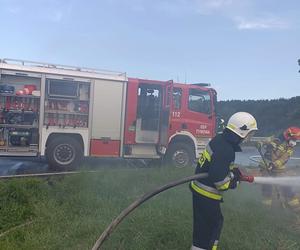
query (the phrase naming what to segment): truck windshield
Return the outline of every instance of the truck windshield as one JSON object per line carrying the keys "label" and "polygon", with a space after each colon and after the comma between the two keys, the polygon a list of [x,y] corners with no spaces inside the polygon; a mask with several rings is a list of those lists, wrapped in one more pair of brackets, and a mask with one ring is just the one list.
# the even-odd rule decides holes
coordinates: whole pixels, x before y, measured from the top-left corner
{"label": "truck windshield", "polygon": [[189,110],[196,112],[208,114],[211,114],[211,97],[209,92],[197,89],[190,89],[189,92],[189,101],[188,106]]}

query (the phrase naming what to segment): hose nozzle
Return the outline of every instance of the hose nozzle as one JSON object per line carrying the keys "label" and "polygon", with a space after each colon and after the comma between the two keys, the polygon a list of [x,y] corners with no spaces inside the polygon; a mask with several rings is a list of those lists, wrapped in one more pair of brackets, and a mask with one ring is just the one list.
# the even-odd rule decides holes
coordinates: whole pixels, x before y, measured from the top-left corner
{"label": "hose nozzle", "polygon": [[254,176],[248,175],[242,175],[240,179],[240,181],[242,181],[252,183],[254,182]]}

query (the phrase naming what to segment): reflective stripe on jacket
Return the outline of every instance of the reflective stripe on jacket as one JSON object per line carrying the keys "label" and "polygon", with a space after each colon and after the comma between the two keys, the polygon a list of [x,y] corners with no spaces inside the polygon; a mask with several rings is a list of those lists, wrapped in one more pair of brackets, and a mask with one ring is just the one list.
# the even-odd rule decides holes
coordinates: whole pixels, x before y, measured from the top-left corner
{"label": "reflective stripe on jacket", "polygon": [[222,195],[221,194],[218,190],[211,187],[207,186],[203,184],[198,181],[192,181],[191,184],[191,188],[195,190],[198,193],[209,198],[216,200],[220,200],[222,199]]}

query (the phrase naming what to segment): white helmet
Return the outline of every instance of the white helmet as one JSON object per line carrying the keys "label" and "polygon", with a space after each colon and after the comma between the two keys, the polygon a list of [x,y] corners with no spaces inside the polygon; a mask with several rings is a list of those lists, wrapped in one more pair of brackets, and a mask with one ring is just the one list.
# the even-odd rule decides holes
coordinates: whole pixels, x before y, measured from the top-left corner
{"label": "white helmet", "polygon": [[227,128],[242,138],[245,138],[251,131],[255,131],[258,130],[257,125],[256,119],[250,114],[246,112],[238,112],[234,114],[229,118],[226,128]]}

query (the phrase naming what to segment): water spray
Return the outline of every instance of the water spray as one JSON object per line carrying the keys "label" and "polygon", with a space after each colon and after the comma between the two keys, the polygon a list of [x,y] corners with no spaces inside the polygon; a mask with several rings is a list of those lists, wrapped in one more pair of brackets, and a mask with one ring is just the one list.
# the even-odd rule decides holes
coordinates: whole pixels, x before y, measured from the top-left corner
{"label": "water spray", "polygon": [[[250,160],[255,163],[260,163],[262,159],[262,156],[260,155],[253,155],[249,157]],[[289,161],[299,161],[300,159],[300,157],[291,157],[290,156]]]}
{"label": "water spray", "polygon": [[[298,176],[294,176],[274,177],[270,176],[264,177],[259,177],[261,176],[257,177],[253,177],[253,182],[259,184],[265,184],[283,186],[287,186],[300,187],[300,177]],[[273,174],[267,163],[261,150],[259,148],[258,153],[259,151],[259,156],[253,156],[249,159],[255,162],[260,163],[262,162],[264,167],[270,174],[271,175]],[[297,160],[300,159],[300,158],[294,157],[289,158],[292,159],[292,158]]]}
{"label": "water spray", "polygon": [[300,177],[298,176],[294,176],[276,177],[272,177],[270,176],[266,177],[246,175],[242,175],[240,178],[240,181],[252,183],[257,184],[265,184],[283,186],[287,186],[300,187]]}
{"label": "water spray", "polygon": [[282,186],[287,186],[300,187],[300,177],[298,176],[286,176],[284,177],[255,177],[254,179],[254,183],[261,184],[277,185]]}

